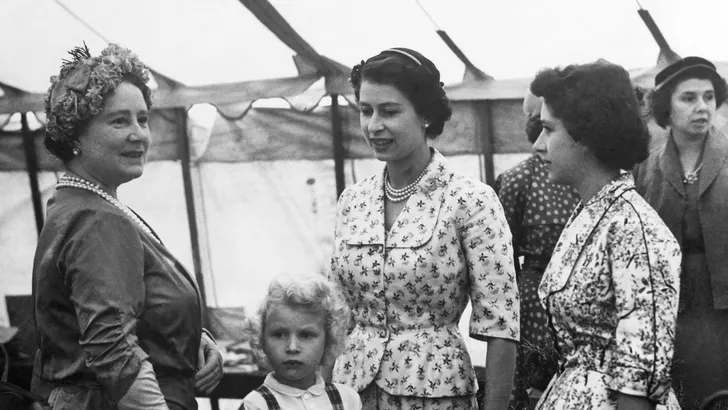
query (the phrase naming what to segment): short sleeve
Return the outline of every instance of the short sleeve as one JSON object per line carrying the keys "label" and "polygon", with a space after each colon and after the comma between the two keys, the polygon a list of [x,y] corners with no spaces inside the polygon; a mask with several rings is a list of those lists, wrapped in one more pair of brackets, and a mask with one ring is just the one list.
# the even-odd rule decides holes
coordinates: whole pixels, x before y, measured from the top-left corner
{"label": "short sleeve", "polygon": [[499,338],[519,341],[519,317],[520,305],[515,276],[511,235],[502,207],[495,193],[489,186],[482,184],[473,184],[473,195],[469,197],[464,225],[460,229],[462,246],[466,259],[471,286],[470,293],[472,308],[469,331],[472,337],[480,339]]}
{"label": "short sleeve", "polygon": [[611,344],[609,374],[611,378],[610,389],[626,394],[647,397],[657,402],[664,402],[670,389],[670,369],[672,361],[677,310],[681,254],[678,244],[655,212],[639,215],[635,212],[614,222],[609,228],[609,257],[615,296],[617,323],[615,343]]}
{"label": "short sleeve", "polygon": [[112,400],[116,402],[124,395],[134,381],[144,360],[149,356],[139,346],[135,331],[138,316],[142,313],[145,295],[143,248],[139,232],[130,220],[116,213],[89,209],[78,216],[60,253],[61,264],[65,266],[65,283],[70,292],[70,298],[75,308],[81,335],[79,342],[86,355],[86,364],[96,377]]}

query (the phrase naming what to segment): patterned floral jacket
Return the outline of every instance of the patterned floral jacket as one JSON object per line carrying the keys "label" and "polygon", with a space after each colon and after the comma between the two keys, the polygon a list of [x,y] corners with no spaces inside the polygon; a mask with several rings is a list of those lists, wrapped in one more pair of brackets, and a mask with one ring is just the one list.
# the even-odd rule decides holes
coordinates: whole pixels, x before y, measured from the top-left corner
{"label": "patterned floral jacket", "polygon": [[539,287],[539,296],[550,317],[556,337],[556,347],[562,355],[562,372],[556,376],[541,399],[539,409],[616,408],[614,392],[646,397],[663,404],[677,402],[670,386],[670,366],[672,361],[678,301],[681,254],[677,241],[656,212],[635,190],[631,174],[627,173],[606,186],[585,205],[580,203],[564,229]]}
{"label": "patterned floral jacket", "polygon": [[345,190],[339,201],[330,276],[343,290],[352,309],[355,322],[344,353],[336,362],[333,381],[352,386],[360,392],[373,381],[390,394],[403,396],[440,397],[467,395],[477,392],[477,382],[468,352],[458,329],[458,322],[470,298],[473,307],[469,330],[472,337],[483,339],[491,337],[519,340],[519,304],[512,254],[511,235],[500,204],[493,190],[486,185],[456,174],[450,169],[444,157],[433,149],[433,157],[415,193],[411,196],[389,232],[385,234],[384,213],[383,171]]}

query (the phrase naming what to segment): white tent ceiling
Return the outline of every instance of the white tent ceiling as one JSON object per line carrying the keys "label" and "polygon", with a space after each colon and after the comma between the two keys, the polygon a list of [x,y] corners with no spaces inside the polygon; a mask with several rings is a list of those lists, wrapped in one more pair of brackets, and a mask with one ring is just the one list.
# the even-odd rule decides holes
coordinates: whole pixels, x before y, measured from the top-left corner
{"label": "white tent ceiling", "polygon": [[[459,82],[464,67],[435,33],[435,23],[449,34],[476,66],[497,78],[529,77],[542,66],[564,64],[603,57],[629,67],[652,66],[657,53],[655,43],[636,14],[637,4],[629,0],[562,0],[546,2],[535,0],[501,2],[477,0],[419,0],[432,19],[412,0],[271,0],[272,4],[291,25],[318,53],[349,66],[388,47],[407,46],[422,52],[440,66],[445,83]],[[122,44],[132,49],[154,70],[186,85],[206,85],[295,76],[297,72],[291,58],[294,53],[259,22],[241,2],[236,0],[127,0],[122,2],[107,0],[4,0],[0,9],[3,47],[0,57],[0,82],[30,92],[45,92],[50,74],[57,73],[60,60],[66,56],[66,50],[85,41],[94,53],[104,47],[106,40]],[[682,55],[701,54],[709,58],[728,60],[728,51],[719,45],[720,17],[728,14],[728,2],[717,0],[696,0],[688,6],[680,0],[643,0],[642,5],[650,10],[673,48]],[[698,30],[686,28],[683,19],[700,16]],[[714,26],[716,33],[707,32]]]}

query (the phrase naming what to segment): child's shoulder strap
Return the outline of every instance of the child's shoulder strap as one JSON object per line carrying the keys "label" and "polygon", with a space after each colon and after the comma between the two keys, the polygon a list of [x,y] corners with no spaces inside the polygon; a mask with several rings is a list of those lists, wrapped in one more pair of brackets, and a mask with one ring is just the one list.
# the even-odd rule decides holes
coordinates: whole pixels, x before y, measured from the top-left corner
{"label": "child's shoulder strap", "polygon": [[337,388],[333,383],[327,382],[325,384],[325,390],[328,396],[334,410],[345,410],[342,399],[340,393]]}
{"label": "child's shoulder strap", "polygon": [[255,390],[263,397],[269,410],[279,410],[281,409],[275,397],[268,387],[261,385]]}

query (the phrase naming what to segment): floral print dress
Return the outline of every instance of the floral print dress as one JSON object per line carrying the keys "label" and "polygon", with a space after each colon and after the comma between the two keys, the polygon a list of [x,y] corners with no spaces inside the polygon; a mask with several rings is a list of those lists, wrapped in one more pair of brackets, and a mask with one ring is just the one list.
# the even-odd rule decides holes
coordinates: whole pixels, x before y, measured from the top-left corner
{"label": "floral print dress", "polygon": [[336,362],[333,377],[335,382],[349,385],[361,392],[374,383],[389,395],[434,398],[475,395],[477,383],[470,357],[458,328],[458,322],[469,300],[473,307],[469,329],[471,337],[483,339],[489,337],[519,340],[519,303],[513,262],[510,232],[499,201],[491,188],[453,172],[442,155],[433,148],[433,157],[414,193],[408,200],[389,232],[385,232],[384,215],[383,171],[345,190],[339,201],[330,276],[342,289],[353,312],[354,324],[344,352]]}
{"label": "floral print dress", "polygon": [[595,409],[616,409],[617,392],[648,398],[658,403],[658,409],[680,409],[671,387],[669,374],[673,351],[678,301],[681,254],[678,243],[657,214],[635,190],[631,174],[627,173],[602,188],[599,193],[585,204],[580,203],[563,231],[539,288],[539,296],[549,316],[556,347],[562,356],[561,369],[544,393],[537,407],[542,410]]}

